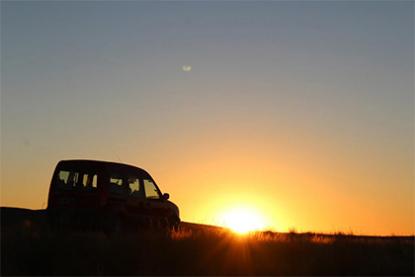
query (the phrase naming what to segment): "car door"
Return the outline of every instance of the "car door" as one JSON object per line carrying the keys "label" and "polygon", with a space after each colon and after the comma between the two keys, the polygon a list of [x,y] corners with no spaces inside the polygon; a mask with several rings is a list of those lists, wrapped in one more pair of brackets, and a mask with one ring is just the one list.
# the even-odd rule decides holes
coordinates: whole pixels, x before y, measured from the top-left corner
{"label": "car door", "polygon": [[127,184],[130,192],[126,202],[126,209],[130,217],[139,217],[145,215],[147,213],[145,205],[145,195],[143,185],[141,184],[142,182],[139,177],[132,175],[134,176],[129,176],[126,179]]}

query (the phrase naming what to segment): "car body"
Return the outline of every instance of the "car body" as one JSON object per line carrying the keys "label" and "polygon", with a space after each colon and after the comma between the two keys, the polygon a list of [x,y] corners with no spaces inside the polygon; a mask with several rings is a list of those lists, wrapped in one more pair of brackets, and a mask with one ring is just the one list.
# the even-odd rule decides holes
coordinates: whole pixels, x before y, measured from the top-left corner
{"label": "car body", "polygon": [[112,162],[89,160],[63,160],[58,163],[53,174],[49,192],[47,211],[49,220],[52,226],[80,227],[84,228],[103,229],[107,231],[116,231],[127,229],[133,230],[145,227],[161,227],[176,228],[180,222],[178,206],[168,200],[169,194],[162,194],[159,188],[149,173],[143,169],[130,165]]}

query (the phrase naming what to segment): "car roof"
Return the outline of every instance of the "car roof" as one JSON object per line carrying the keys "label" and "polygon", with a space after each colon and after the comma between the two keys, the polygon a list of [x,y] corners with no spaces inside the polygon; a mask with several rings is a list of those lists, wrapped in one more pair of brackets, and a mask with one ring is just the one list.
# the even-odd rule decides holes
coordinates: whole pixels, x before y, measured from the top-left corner
{"label": "car roof", "polygon": [[106,161],[95,160],[77,159],[71,160],[62,160],[58,162],[57,168],[65,167],[70,168],[91,168],[112,171],[127,173],[138,173],[139,175],[151,177],[149,173],[143,169],[132,165],[121,163]]}

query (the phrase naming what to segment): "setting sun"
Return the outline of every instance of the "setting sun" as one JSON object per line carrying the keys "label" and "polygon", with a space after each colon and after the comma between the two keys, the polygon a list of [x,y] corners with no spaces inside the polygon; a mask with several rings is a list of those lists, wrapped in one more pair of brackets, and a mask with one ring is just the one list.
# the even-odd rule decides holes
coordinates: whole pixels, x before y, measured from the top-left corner
{"label": "setting sun", "polygon": [[247,208],[236,208],[229,210],[222,214],[220,218],[221,224],[226,227],[239,234],[245,234],[252,231],[260,230],[264,229],[265,225],[265,221],[262,215],[253,209]]}

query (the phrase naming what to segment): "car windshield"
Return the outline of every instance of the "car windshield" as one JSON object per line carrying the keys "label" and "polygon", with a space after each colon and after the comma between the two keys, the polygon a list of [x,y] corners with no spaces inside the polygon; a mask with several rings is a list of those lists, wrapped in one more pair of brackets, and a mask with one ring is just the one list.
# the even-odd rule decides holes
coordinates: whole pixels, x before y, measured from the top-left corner
{"label": "car windshield", "polygon": [[143,181],[145,193],[146,198],[149,199],[160,199],[161,197],[160,192],[155,184],[152,180],[148,179],[144,179]]}

